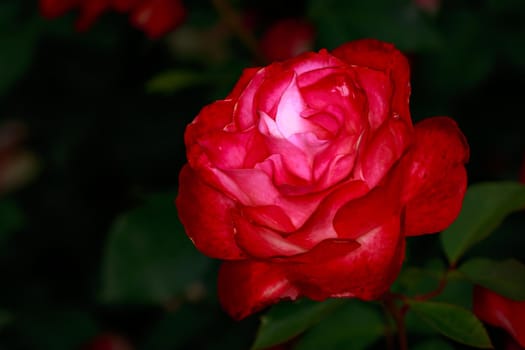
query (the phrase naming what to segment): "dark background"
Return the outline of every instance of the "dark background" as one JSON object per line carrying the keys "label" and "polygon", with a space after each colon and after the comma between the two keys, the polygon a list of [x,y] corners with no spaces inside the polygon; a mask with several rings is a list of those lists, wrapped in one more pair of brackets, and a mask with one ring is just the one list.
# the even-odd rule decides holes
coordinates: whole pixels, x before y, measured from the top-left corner
{"label": "dark background", "polygon": [[[74,31],[75,11],[55,20],[45,20],[39,15],[37,1],[0,0],[0,122],[17,119],[27,127],[27,137],[21,146],[38,158],[38,169],[31,182],[0,197],[15,207],[20,223],[0,240],[0,311],[0,349],[75,349],[98,334],[119,334],[139,349],[246,349],[252,344],[258,322],[257,316],[236,324],[218,308],[214,290],[216,262],[202,262],[197,254],[163,266],[159,259],[162,244],[145,252],[145,257],[121,257],[112,250],[124,242],[110,243],[110,236],[120,229],[114,221],[156,193],[171,199],[176,193],[178,173],[185,160],[183,130],[203,106],[226,95],[244,67],[253,66],[257,61],[222,21],[210,1],[186,1],[188,16],[183,25],[156,41],[130,26],[125,15],[108,11],[85,34]],[[374,37],[394,43],[409,56],[412,68],[412,109],[414,121],[436,115],[449,115],[459,123],[471,146],[471,159],[468,167],[470,183],[489,180],[516,180],[525,151],[525,116],[523,112],[525,77],[525,2],[518,0],[442,1],[434,14],[417,7],[415,2],[396,0],[355,1],[339,0],[275,1],[231,1],[234,9],[251,21],[250,29],[258,39],[278,18],[303,17],[316,26],[315,49],[331,48],[355,38]],[[156,297],[154,293],[138,291],[124,282],[119,292],[106,292],[113,281],[109,270],[117,258],[119,275],[141,276],[138,261],[149,256],[156,261],[147,278],[170,279],[173,263],[190,274],[197,268],[197,284],[170,286],[173,298]],[[524,259],[523,212],[509,217],[497,234],[475,248],[473,254]],[[442,257],[436,237],[418,239],[421,245],[410,250],[410,262],[424,262],[429,256]],[[174,206],[161,218],[145,213],[139,221],[147,227],[153,221],[177,221]],[[178,44],[186,38],[200,49],[190,50]],[[192,29],[213,34],[199,37],[191,36]],[[0,220],[11,220],[8,214],[0,212]],[[147,279],[141,282],[149,286],[155,282]]]}

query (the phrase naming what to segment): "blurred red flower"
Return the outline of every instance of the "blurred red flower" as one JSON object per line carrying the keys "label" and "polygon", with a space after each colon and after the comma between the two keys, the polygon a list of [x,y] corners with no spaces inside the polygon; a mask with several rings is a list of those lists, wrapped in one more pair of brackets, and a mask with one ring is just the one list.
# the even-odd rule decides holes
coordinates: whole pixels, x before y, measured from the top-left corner
{"label": "blurred red flower", "polygon": [[114,9],[121,12],[130,12],[130,22],[136,27],[144,31],[151,39],[158,38],[178,26],[184,20],[186,10],[180,0],[40,0],[40,11],[43,16],[50,19],[58,17],[75,8],[79,10],[80,14],[75,26],[78,31],[85,31],[91,26],[102,13],[110,9]]}
{"label": "blurred red flower", "polygon": [[479,286],[475,286],[473,294],[473,310],[477,317],[483,321],[493,326],[505,329],[509,333],[513,336],[516,341],[523,347],[525,347],[525,301],[515,301],[502,296],[494,292]]}
{"label": "blurred red flower", "polygon": [[281,20],[272,25],[263,35],[260,43],[262,52],[269,61],[284,60],[312,50],[315,37],[315,29],[312,24],[302,19],[289,18]]}

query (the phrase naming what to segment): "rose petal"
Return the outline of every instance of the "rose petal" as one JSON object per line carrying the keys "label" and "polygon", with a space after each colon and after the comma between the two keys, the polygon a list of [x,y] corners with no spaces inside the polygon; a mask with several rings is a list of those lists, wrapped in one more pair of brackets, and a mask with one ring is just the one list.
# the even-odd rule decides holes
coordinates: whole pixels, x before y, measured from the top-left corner
{"label": "rose petal", "polygon": [[434,117],[423,121],[415,125],[415,141],[410,152],[404,162],[407,167],[406,183],[404,191],[404,201],[406,201],[405,224],[404,230],[406,235],[419,235],[441,231],[448,227],[456,218],[459,214],[466,189],[467,181],[466,171],[464,165],[468,161],[469,153],[469,148],[465,138],[454,121],[446,117]]}
{"label": "rose petal", "polygon": [[401,206],[399,201],[400,193],[400,187],[396,184],[389,184],[389,186],[384,186],[378,187],[364,196],[350,201],[341,207],[337,212],[334,218],[333,224],[339,238],[356,239],[381,226],[393,216],[400,216]]}
{"label": "rose petal", "polygon": [[398,275],[404,256],[404,239],[400,233],[400,221],[398,216],[391,218],[381,226],[360,237],[358,241],[350,240],[329,240],[321,242],[319,246],[301,255],[301,262],[293,262],[295,257],[290,258],[292,262],[286,269],[289,277],[293,284],[297,286],[302,294],[314,300],[323,300],[330,297],[355,297],[365,300],[373,300],[385,293]]}
{"label": "rose petal", "polygon": [[231,212],[235,207],[235,203],[225,196],[216,190],[202,182],[190,167],[186,164],[181,171],[179,181],[179,193],[176,199],[176,204],[178,211],[179,217],[184,227],[186,232],[197,248],[204,254],[211,257],[222,259],[239,259],[244,257],[244,253],[239,249],[234,239],[233,224],[233,220],[231,216]]}
{"label": "rose petal", "polygon": [[406,124],[404,120],[400,118],[392,118],[383,124],[376,132],[373,137],[361,146],[361,151],[358,158],[354,172],[354,176],[366,182],[372,189],[379,183],[405,151],[411,139],[412,135],[410,126]]}
{"label": "rose petal", "polygon": [[237,83],[236,83],[234,87],[227,97],[226,100],[234,100],[238,99],[253,78],[256,74],[261,68],[259,67],[254,67],[252,68],[245,68],[242,73],[242,74]]}
{"label": "rose petal", "polygon": [[329,239],[335,239],[340,237],[334,229],[334,218],[336,214],[342,206],[366,194],[369,190],[368,186],[363,181],[349,181],[334,188],[330,194],[325,196],[318,207],[306,223],[299,230],[288,237],[288,241],[304,247],[312,248],[324,240]]}
{"label": "rose petal", "polygon": [[515,301],[504,297],[483,287],[475,286],[473,293],[473,310],[477,317],[493,326],[502,328],[509,332],[522,347],[525,347],[525,301]]}
{"label": "rose petal", "polygon": [[275,264],[250,260],[242,260],[244,261],[228,262],[223,263],[219,271],[218,282],[218,292],[219,300],[223,308],[234,318],[239,320],[247,316],[281,300],[286,299],[295,300],[299,295],[298,290],[290,282],[282,270]]}
{"label": "rose petal", "polygon": [[306,250],[301,246],[291,243],[278,232],[251,222],[241,215],[234,215],[235,233],[235,239],[241,249],[245,251],[250,256],[256,258],[267,258],[281,256],[289,256],[304,253]]}
{"label": "rose petal", "polygon": [[[392,88],[392,95],[390,109],[391,115],[398,115],[402,117],[408,125],[411,125],[411,120],[409,107],[410,85],[410,72],[408,62],[404,55],[391,44],[372,39],[364,39],[347,43],[333,50],[332,54],[350,65],[354,65],[384,72],[388,74]],[[362,83],[368,90],[373,91],[372,85],[367,82],[369,77],[363,76]],[[373,102],[374,98],[369,97],[369,100]],[[375,118],[372,118],[372,124],[374,124]],[[362,69],[357,72],[364,72]],[[378,111],[382,110],[379,107]]]}

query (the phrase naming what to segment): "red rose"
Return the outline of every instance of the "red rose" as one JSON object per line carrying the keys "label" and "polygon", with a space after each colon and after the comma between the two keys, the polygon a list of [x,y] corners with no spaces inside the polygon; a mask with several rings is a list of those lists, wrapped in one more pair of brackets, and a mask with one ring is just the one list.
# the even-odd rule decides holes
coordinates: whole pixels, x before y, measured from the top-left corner
{"label": "red rose", "polygon": [[313,25],[301,19],[295,19],[291,18],[278,21],[269,28],[263,35],[261,39],[261,50],[268,60],[272,61],[288,59],[313,49],[313,43],[315,35],[315,29]]}
{"label": "red rose", "polygon": [[240,319],[282,299],[295,299],[302,296],[317,300],[333,297],[355,297],[367,300],[375,299],[385,293],[398,274],[404,257],[405,236],[437,232],[447,227],[458,215],[466,187],[466,173],[464,165],[468,158],[468,144],[454,121],[445,117],[430,118],[413,127],[409,110],[409,69],[406,59],[393,45],[373,40],[362,40],[346,44],[331,52],[307,53],[292,59],[262,68],[247,69],[228,97],[205,107],[187,128],[185,138],[189,163],[181,171],[179,194],[176,202],[180,218],[188,235],[199,250],[208,256],[225,260],[219,273],[218,290],[221,304],[234,317]]}
{"label": "red rose", "polygon": [[483,321],[493,326],[502,328],[509,332],[522,347],[525,347],[525,301],[516,301],[506,298],[487,289],[479,286],[475,286],[473,296],[473,310],[477,317]]}

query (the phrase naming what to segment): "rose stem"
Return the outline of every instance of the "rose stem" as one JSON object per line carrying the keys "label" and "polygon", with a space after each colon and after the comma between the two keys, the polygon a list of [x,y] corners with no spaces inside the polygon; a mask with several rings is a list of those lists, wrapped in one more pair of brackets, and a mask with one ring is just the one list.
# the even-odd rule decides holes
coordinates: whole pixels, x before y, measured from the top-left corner
{"label": "rose stem", "polygon": [[384,304],[387,309],[394,320],[397,329],[399,344],[399,350],[408,350],[406,331],[405,323],[404,320],[404,316],[405,312],[404,307],[400,308],[397,307],[394,300],[394,296],[389,294],[384,298]]}
{"label": "rose stem", "polygon": [[254,35],[242,24],[239,15],[227,0],[212,0],[212,2],[220,16],[244,45],[252,54],[257,63],[257,64],[266,65],[266,60],[260,50],[258,42]]}

